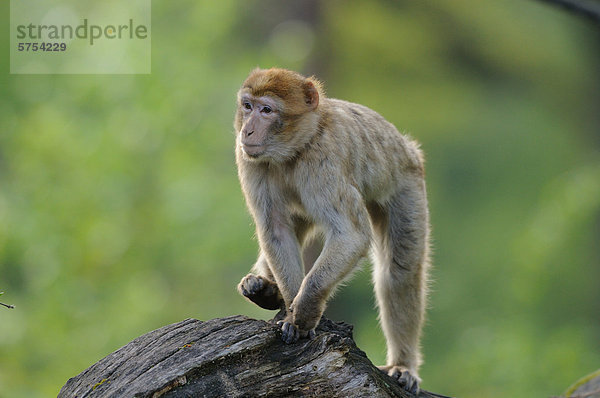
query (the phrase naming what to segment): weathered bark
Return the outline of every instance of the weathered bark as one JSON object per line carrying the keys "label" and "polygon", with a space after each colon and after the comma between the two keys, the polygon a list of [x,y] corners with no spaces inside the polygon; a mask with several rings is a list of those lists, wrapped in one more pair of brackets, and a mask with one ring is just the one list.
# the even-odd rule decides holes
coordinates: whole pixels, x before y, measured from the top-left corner
{"label": "weathered bark", "polygon": [[[58,398],[109,397],[299,397],[414,397],[399,387],[396,382],[378,370],[352,340],[352,326],[323,319],[314,339],[287,345],[282,342],[279,328],[267,322],[240,316],[233,316],[204,322],[192,319],[166,326],[141,336],[101,360],[67,382],[60,391]],[[438,395],[422,392],[419,397],[437,397]]]}
{"label": "weathered bark", "polygon": [[600,369],[593,373],[584,377],[578,381],[568,389],[564,396],[568,398],[600,398]]}

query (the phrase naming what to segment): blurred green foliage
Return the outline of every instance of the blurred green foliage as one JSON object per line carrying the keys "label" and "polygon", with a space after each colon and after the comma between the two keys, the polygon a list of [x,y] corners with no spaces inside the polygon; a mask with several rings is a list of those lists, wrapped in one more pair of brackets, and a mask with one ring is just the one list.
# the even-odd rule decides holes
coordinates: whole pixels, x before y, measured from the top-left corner
{"label": "blurred green foliage", "polygon": [[[570,15],[534,1],[308,1],[306,7],[318,6],[316,14],[305,13],[299,1],[293,8],[280,1],[213,1],[153,2],[152,74],[135,76],[11,75],[4,55],[0,73],[0,287],[15,310],[0,309],[0,398],[54,396],[65,381],[108,353],[149,330],[190,317],[207,319],[241,313],[265,319],[272,316],[239,298],[234,288],[253,262],[258,248],[238,185],[234,163],[232,118],[237,87],[254,66],[281,66],[319,75],[325,81],[329,95],[368,105],[422,142],[427,158],[435,253],[430,309],[423,343],[426,359],[422,372],[425,389],[461,397],[524,397],[558,395],[573,381],[600,366],[600,227],[600,58],[598,29]],[[367,265],[332,301],[327,316],[354,323],[357,342],[375,363],[384,362],[385,346],[376,319]],[[0,53],[8,54],[8,35],[0,38]],[[4,24],[8,25],[8,2],[0,3]]]}

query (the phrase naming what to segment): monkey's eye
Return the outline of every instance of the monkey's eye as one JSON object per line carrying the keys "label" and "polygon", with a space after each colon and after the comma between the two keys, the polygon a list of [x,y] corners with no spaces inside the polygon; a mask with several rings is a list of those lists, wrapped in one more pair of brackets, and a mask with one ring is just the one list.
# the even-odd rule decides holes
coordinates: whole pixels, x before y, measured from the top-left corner
{"label": "monkey's eye", "polygon": [[244,102],[243,105],[246,110],[252,110],[252,105],[248,102]]}
{"label": "monkey's eye", "polygon": [[272,108],[268,106],[264,106],[262,110],[263,113],[268,114],[272,112]]}

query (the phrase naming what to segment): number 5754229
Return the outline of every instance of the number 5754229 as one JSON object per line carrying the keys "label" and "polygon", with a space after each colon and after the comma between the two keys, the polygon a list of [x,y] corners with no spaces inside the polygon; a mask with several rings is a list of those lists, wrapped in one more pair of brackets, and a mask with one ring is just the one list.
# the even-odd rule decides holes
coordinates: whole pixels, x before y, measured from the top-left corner
{"label": "number 5754229", "polygon": [[18,51],[31,51],[35,52],[40,51],[66,51],[66,43],[34,43],[22,42],[18,44]]}

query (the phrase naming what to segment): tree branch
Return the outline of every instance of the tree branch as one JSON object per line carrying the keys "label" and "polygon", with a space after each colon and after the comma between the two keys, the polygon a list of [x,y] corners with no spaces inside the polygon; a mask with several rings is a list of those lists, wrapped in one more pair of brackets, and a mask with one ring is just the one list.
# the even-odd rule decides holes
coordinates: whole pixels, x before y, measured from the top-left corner
{"label": "tree branch", "polygon": [[[1,302],[0,301],[0,305],[10,309],[14,309],[15,307],[16,306],[12,305],[5,304]],[[0,292],[0,296],[2,296],[4,293],[5,292]]]}
{"label": "tree branch", "polygon": [[[194,397],[324,397],[417,398],[401,388],[398,382],[380,371],[355,344],[352,338],[352,326],[323,319],[317,329],[317,335],[313,340],[304,339],[289,345],[282,342],[280,328],[270,323],[239,316],[202,321],[191,319],[163,327],[138,338],[98,362],[67,382],[60,391],[58,398],[85,397],[169,397],[173,398]],[[435,398],[444,396],[421,391],[419,398]]]}
{"label": "tree branch", "polygon": [[600,25],[600,3],[587,0],[537,0],[539,1],[554,5],[562,8],[570,12],[586,18]]}

